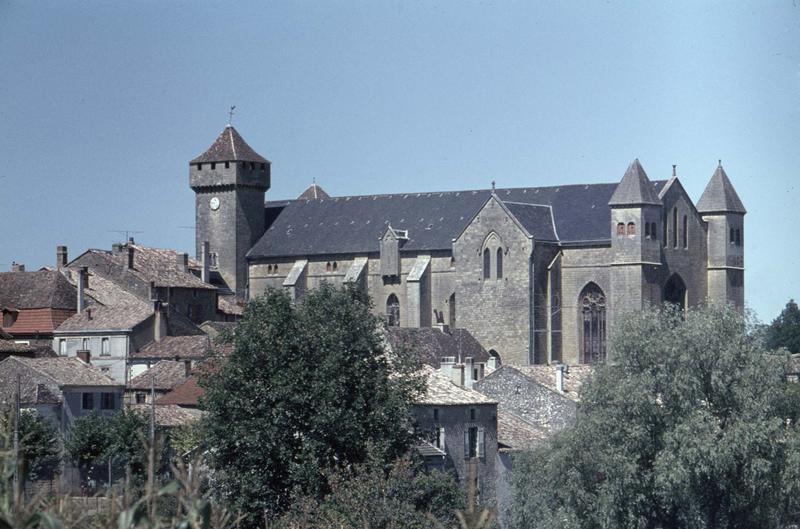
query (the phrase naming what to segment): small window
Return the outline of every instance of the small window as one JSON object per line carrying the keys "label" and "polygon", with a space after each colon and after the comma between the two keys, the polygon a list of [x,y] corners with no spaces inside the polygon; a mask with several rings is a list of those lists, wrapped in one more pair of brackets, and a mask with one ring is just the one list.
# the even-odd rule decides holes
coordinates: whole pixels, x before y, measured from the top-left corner
{"label": "small window", "polygon": [[334,261],[332,265],[332,267],[333,271],[337,271],[338,267],[338,265],[336,261]]}
{"label": "small window", "polygon": [[91,410],[94,408],[94,404],[93,393],[82,393],[82,410]]}
{"label": "small window", "polygon": [[326,272],[331,272],[332,268],[331,262],[327,262],[326,265]]}
{"label": "small window", "polygon": [[59,354],[62,356],[66,356],[67,352],[67,343],[66,339],[59,339]]}
{"label": "small window", "polygon": [[735,244],[735,230],[734,228],[730,228],[730,234],[729,241],[730,239],[730,244]]}
{"label": "small window", "polygon": [[433,419],[434,421],[438,421],[439,419],[439,409],[437,408],[433,408]]}
{"label": "small window", "polygon": [[496,260],[496,277],[498,280],[503,278],[503,248],[498,248],[496,252],[497,259]]}
{"label": "small window", "polygon": [[446,451],[445,435],[445,431],[444,427],[439,427],[434,430],[435,435],[434,438],[434,446],[442,451]]}
{"label": "small window", "polygon": [[82,349],[85,350],[91,350],[89,349],[90,345],[90,341],[89,338],[83,338],[82,341]]}
{"label": "small window", "polygon": [[215,170],[216,167],[216,163],[211,163],[211,167],[210,168],[211,170]]}
{"label": "small window", "polygon": [[110,368],[106,366],[102,367],[100,367],[100,371],[105,374],[107,374],[110,372]]}
{"label": "small window", "polygon": [[230,168],[230,164],[227,160],[225,163],[225,169],[229,169]]}
{"label": "small window", "polygon": [[251,162],[250,165],[250,170],[254,170],[255,168],[255,163]]}
{"label": "small window", "polygon": [[110,354],[110,347],[109,338],[102,338],[101,341],[101,356],[109,356]]}
{"label": "small window", "polygon": [[471,421],[475,421],[476,419],[476,412],[475,408],[470,408],[469,414],[470,420]]}
{"label": "small window", "polygon": [[736,229],[735,232],[735,242],[736,246],[741,246],[742,242],[741,235],[741,231],[738,229]]}
{"label": "small window", "polygon": [[682,224],[682,240],[683,248],[686,249],[688,248],[688,217],[684,214]]}
{"label": "small window", "polygon": [[635,236],[636,234],[636,230],[635,223],[631,222],[627,224],[627,235],[630,236]]}
{"label": "small window", "polygon": [[650,223],[645,223],[645,238],[650,240],[651,236]]}
{"label": "small window", "polygon": [[479,379],[479,369],[474,367],[472,375],[472,380],[474,381],[478,381]]}
{"label": "small window", "polygon": [[625,235],[625,224],[621,222],[617,224],[616,236],[621,237]]}
{"label": "small window", "polygon": [[197,170],[200,171],[202,170],[202,165],[203,164],[199,163],[197,165]]}
{"label": "small window", "polygon": [[266,163],[261,163],[260,167],[261,171],[265,171],[266,169]]}
{"label": "small window", "polygon": [[278,266],[277,264],[273,266],[273,272],[274,274],[278,274],[279,268],[278,270]]}
{"label": "small window", "polygon": [[145,404],[146,402],[146,393],[142,392],[137,392],[135,395],[135,400],[136,404]]}
{"label": "small window", "polygon": [[478,456],[478,427],[471,427],[464,431],[464,455],[465,459],[473,458]]}
{"label": "small window", "polygon": [[111,410],[115,408],[114,404],[115,400],[115,396],[114,393],[104,392],[101,395],[101,409],[106,410]]}
{"label": "small window", "polygon": [[483,253],[483,278],[486,280],[491,278],[490,271],[490,266],[491,258],[490,251],[487,247]]}

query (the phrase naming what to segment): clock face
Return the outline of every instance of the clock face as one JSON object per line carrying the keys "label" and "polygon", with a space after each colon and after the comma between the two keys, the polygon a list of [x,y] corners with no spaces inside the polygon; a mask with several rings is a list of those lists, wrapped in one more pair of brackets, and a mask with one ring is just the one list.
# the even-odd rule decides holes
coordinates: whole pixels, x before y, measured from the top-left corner
{"label": "clock face", "polygon": [[218,197],[214,197],[210,199],[210,208],[215,211],[219,209],[220,205],[220,201]]}

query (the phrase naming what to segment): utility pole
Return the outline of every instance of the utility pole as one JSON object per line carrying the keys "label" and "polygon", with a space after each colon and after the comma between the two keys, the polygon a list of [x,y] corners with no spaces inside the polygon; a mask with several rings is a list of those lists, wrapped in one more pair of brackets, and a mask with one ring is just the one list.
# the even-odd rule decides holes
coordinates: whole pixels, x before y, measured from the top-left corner
{"label": "utility pole", "polygon": [[19,372],[16,377],[15,409],[14,430],[14,470],[13,489],[15,510],[19,508],[21,496],[20,456],[19,438],[20,408],[20,390],[21,386]]}
{"label": "utility pole", "polygon": [[148,459],[149,466],[148,479],[148,513],[151,520],[153,520],[155,503],[154,493],[155,477],[155,426],[155,403],[154,380],[154,375],[151,370],[150,383],[150,394],[151,398],[150,407],[149,450]]}

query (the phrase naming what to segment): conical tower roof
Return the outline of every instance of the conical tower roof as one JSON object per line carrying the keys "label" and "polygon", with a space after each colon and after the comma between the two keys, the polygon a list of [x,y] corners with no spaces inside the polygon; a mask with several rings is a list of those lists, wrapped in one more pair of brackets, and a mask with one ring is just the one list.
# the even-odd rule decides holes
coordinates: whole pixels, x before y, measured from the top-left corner
{"label": "conical tower roof", "polygon": [[237,161],[242,161],[264,163],[269,163],[269,161],[254,151],[245,141],[232,125],[227,125],[211,146],[202,154],[191,160],[190,164],[214,162]]}
{"label": "conical tower roof", "polygon": [[706,213],[725,212],[746,214],[746,210],[728,177],[720,163],[716,169],[697,204],[697,210],[701,213]]}
{"label": "conical tower roof", "polygon": [[621,206],[644,205],[650,204],[655,205],[661,205],[661,201],[655,192],[653,184],[648,178],[637,157],[629,166],[611,198],[609,202],[609,206]]}

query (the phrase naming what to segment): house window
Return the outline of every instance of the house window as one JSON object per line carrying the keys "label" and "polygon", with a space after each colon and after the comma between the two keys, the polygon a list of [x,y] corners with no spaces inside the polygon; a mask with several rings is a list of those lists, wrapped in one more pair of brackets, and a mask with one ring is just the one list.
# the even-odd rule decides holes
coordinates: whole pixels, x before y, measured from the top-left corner
{"label": "house window", "polygon": [[337,271],[338,267],[338,265],[336,261],[334,261],[332,265],[332,269],[334,272]]}
{"label": "house window", "polygon": [[635,236],[636,232],[635,223],[631,222],[627,224],[627,235],[630,236]]}
{"label": "house window", "polygon": [[85,350],[89,350],[90,342],[89,338],[83,338],[82,341],[82,349]]}
{"label": "house window", "polygon": [[109,356],[110,354],[110,347],[109,338],[102,338],[101,341],[101,356]]}
{"label": "house window", "polygon": [[216,164],[217,163],[211,163],[211,170],[215,170]]}
{"label": "house window", "polygon": [[486,248],[483,253],[483,276],[484,280],[490,279],[491,275],[490,274],[490,264],[491,260],[490,249]]}
{"label": "house window", "polygon": [[115,393],[103,392],[101,395],[101,410],[112,410],[116,407],[114,406],[115,400]]}
{"label": "house window", "polygon": [[227,160],[225,163],[225,169],[229,169],[230,168],[230,164]]}
{"label": "house window", "polygon": [[471,421],[475,421],[476,419],[476,412],[475,408],[470,408],[469,414],[470,420]]}
{"label": "house window", "polygon": [[59,339],[59,354],[62,356],[66,356],[67,352],[67,340],[65,339]]}
{"label": "house window", "polygon": [[464,451],[465,459],[468,459],[476,457],[481,458],[485,457],[485,432],[483,428],[471,427],[464,431]]}
{"label": "house window", "polygon": [[688,218],[685,214],[683,217],[682,230],[682,244],[684,249],[688,249]]}
{"label": "house window", "polygon": [[91,410],[94,408],[94,404],[93,393],[82,393],[82,410]]}
{"label": "house window", "polygon": [[606,356],[606,299],[602,290],[594,283],[589,283],[583,290],[579,299],[579,315],[581,323],[581,358],[583,363],[592,364],[604,361]]}
{"label": "house window", "polygon": [[730,228],[730,236],[729,238],[730,244],[734,244],[735,242],[735,230],[734,228]]}
{"label": "house window", "polygon": [[434,441],[434,446],[442,451],[446,451],[445,434],[445,427],[438,427],[433,431],[435,432]]}
{"label": "house window", "polygon": [[617,224],[616,234],[619,238],[625,235],[625,224],[621,222]]}
{"label": "house window", "polygon": [[146,402],[146,393],[142,392],[137,392],[135,395],[135,400],[136,404],[145,404]]}
{"label": "house window", "polygon": [[434,421],[438,421],[439,419],[439,409],[437,408],[433,408],[433,419]]}
{"label": "house window", "polygon": [[503,248],[498,248],[496,253],[497,257],[496,262],[496,277],[498,280],[503,278]]}
{"label": "house window", "polygon": [[398,299],[395,294],[391,294],[388,298],[386,304],[386,310],[387,322],[389,326],[400,326],[400,304]]}
{"label": "house window", "polygon": [[474,381],[478,381],[479,379],[479,369],[474,367],[472,375],[472,380]]}
{"label": "house window", "polygon": [[266,163],[261,163],[260,166],[261,171],[267,170],[266,169]]}

